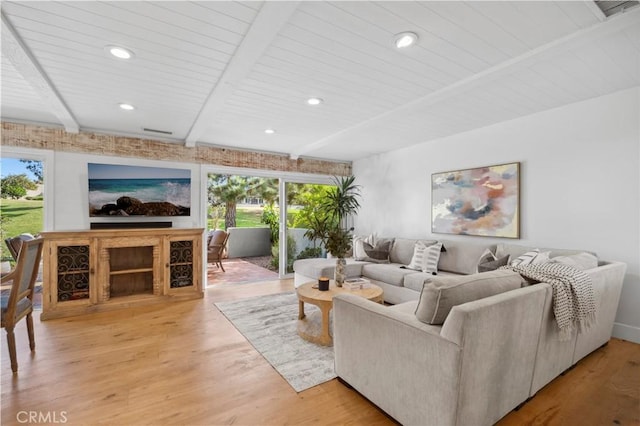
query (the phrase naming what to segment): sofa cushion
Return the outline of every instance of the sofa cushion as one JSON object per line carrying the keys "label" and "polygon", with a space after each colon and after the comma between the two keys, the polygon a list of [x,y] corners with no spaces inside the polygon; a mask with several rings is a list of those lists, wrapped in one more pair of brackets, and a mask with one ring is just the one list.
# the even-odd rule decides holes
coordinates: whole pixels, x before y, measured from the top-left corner
{"label": "sofa cushion", "polygon": [[[495,253],[498,258],[503,257],[506,255],[510,255],[512,259],[514,259],[525,253],[536,249],[536,247],[521,246],[515,244],[501,243],[497,245]],[[552,259],[558,256],[565,256],[577,254],[585,252],[589,253],[597,257],[596,253],[583,250],[562,249],[544,248],[538,248],[541,252],[550,251],[550,258]]]}
{"label": "sofa cushion", "polygon": [[394,264],[372,264],[370,263],[363,266],[362,271],[362,275],[366,278],[397,286],[403,286],[404,277],[410,274],[415,274],[418,272],[401,267],[404,265]]}
{"label": "sofa cushion", "polygon": [[598,261],[597,257],[590,253],[585,252],[566,256],[558,256],[550,260],[553,263],[560,263],[568,265],[580,270],[585,270],[595,268],[598,266]]}
{"label": "sofa cushion", "polygon": [[418,300],[413,300],[407,302],[401,303],[387,307],[387,309],[398,312],[402,312],[408,314],[414,314],[415,311],[418,303]]}
{"label": "sofa cushion", "polygon": [[403,286],[420,293],[425,282],[432,279],[434,275],[426,273],[421,272],[417,272],[413,271],[416,273],[405,275],[403,283]]}
{"label": "sofa cushion", "polygon": [[429,247],[422,242],[419,241],[414,244],[414,250],[413,255],[409,264],[405,265],[407,269],[410,269],[418,271],[422,271],[422,265],[426,249],[427,251],[427,247]]}
{"label": "sofa cushion", "polygon": [[375,243],[375,236],[376,235],[372,234],[368,236],[362,236],[354,235],[352,239],[352,243],[353,257],[356,260],[364,260],[367,256],[367,255],[364,249],[364,242],[374,245]]}
{"label": "sofa cushion", "polygon": [[389,259],[391,263],[398,263],[404,265],[410,264],[414,253],[415,243],[420,242],[427,246],[437,243],[437,240],[422,240],[418,239],[396,238],[395,239],[391,249]]}
{"label": "sofa cushion", "polygon": [[500,267],[508,264],[510,258],[509,254],[503,257],[495,260],[483,262],[478,265],[478,272],[487,272],[491,271],[496,270]]}
{"label": "sofa cushion", "polygon": [[407,268],[419,271],[428,272],[437,272],[437,265],[440,254],[440,251],[442,247],[442,243],[434,242],[426,243],[423,241],[417,241],[414,245],[414,251],[410,263],[406,265]]}
{"label": "sofa cushion", "polygon": [[488,247],[494,253],[495,245],[481,244],[474,244],[464,241],[443,240],[442,243],[446,251],[442,252],[439,259],[438,268],[440,270],[468,275],[473,274],[477,272],[477,266],[481,257]]}
{"label": "sofa cushion", "polygon": [[533,259],[532,264],[536,264],[549,262],[550,260],[550,256],[551,252],[549,251],[545,251],[540,253]]}
{"label": "sofa cushion", "polygon": [[522,279],[518,273],[510,270],[498,270],[465,276],[453,277],[434,277],[424,284],[415,313],[418,320],[430,324],[443,324],[452,307],[472,301],[519,288],[521,287]]}
{"label": "sofa cushion", "polygon": [[[303,275],[307,277],[316,279],[322,276],[334,277],[336,263],[336,259],[315,258],[313,259],[302,259],[294,261],[293,268],[296,273]],[[347,277],[358,277],[362,275],[362,267],[367,264],[367,262],[357,261],[352,258],[346,259],[347,264],[345,270]]]}
{"label": "sofa cushion", "polygon": [[[408,274],[404,276],[403,286],[417,292],[421,292],[423,287],[424,283],[432,279],[435,275],[430,273],[417,272],[413,274]],[[439,271],[436,275],[440,277],[445,276],[451,276],[458,277],[462,275],[458,274],[444,271]]]}
{"label": "sofa cushion", "polygon": [[[487,248],[480,257],[478,261],[478,265],[489,262],[494,261],[497,259],[495,255],[490,248]],[[478,269],[477,268],[476,272],[485,272]]]}
{"label": "sofa cushion", "polygon": [[441,241],[426,248],[422,263],[422,272],[436,274],[438,270],[438,264],[439,258],[441,254],[442,245]]}
{"label": "sofa cushion", "polygon": [[512,259],[509,263],[512,266],[523,266],[533,264],[534,259],[540,254],[540,250],[536,248],[536,249],[526,252],[517,257]]}
{"label": "sofa cushion", "polygon": [[389,254],[393,241],[389,239],[381,239],[376,241],[375,245],[367,242],[366,241],[362,243],[364,252],[365,252],[366,256],[363,260],[376,263],[389,263]]}

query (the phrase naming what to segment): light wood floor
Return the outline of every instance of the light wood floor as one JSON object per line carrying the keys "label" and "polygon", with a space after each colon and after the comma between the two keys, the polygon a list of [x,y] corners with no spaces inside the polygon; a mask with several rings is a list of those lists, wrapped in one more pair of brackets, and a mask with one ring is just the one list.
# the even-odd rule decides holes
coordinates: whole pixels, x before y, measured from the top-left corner
{"label": "light wood floor", "polygon": [[[297,394],[226,319],[214,306],[214,302],[293,290],[292,280],[238,285],[224,285],[207,289],[205,299],[152,307],[133,308],[129,310],[41,322],[36,318],[36,351],[33,356],[29,353],[24,320],[17,329],[19,373],[15,377],[11,374],[5,337],[2,331],[1,402],[3,425],[23,424],[30,411],[48,417],[48,421],[73,425],[115,424],[120,425],[162,424],[215,425],[265,425],[334,424],[391,425],[396,424],[361,396],[334,380]],[[501,421],[501,425],[574,425],[640,424],[640,345],[614,339],[608,346],[593,353],[565,375],[555,380],[519,411],[511,413]]]}

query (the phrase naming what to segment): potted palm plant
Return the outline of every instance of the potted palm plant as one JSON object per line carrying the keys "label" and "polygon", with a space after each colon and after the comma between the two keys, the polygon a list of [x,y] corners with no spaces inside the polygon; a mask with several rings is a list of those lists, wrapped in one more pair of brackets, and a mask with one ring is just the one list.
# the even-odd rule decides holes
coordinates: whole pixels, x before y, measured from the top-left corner
{"label": "potted palm plant", "polygon": [[335,187],[330,190],[325,198],[319,205],[310,227],[305,233],[306,237],[312,239],[320,239],[329,253],[336,258],[335,281],[337,286],[342,286],[345,278],[346,256],[352,245],[352,239],[351,232],[354,228],[348,228],[346,222],[348,216],[356,213],[360,207],[360,187],[354,183],[356,176],[348,176],[344,177],[334,177]]}

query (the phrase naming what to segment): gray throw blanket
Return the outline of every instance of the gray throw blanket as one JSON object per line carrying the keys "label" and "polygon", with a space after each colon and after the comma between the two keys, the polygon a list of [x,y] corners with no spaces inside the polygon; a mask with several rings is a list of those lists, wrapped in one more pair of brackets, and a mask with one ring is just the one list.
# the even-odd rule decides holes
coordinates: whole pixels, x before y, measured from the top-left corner
{"label": "gray throw blanket", "polygon": [[541,263],[521,266],[504,266],[499,269],[511,269],[526,278],[550,284],[552,288],[554,314],[559,328],[560,340],[569,340],[574,329],[580,332],[589,328],[595,321],[596,309],[593,284],[590,276],[583,271],[570,266],[559,263]]}

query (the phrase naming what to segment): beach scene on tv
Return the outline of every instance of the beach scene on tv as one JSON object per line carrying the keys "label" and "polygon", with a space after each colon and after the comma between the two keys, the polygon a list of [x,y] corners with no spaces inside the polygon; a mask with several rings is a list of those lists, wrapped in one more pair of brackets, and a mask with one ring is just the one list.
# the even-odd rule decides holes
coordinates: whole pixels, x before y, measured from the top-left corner
{"label": "beach scene on tv", "polygon": [[88,167],[89,201],[89,213],[91,217],[112,216],[189,216],[191,200],[191,171],[186,169],[162,168],[89,163]]}

